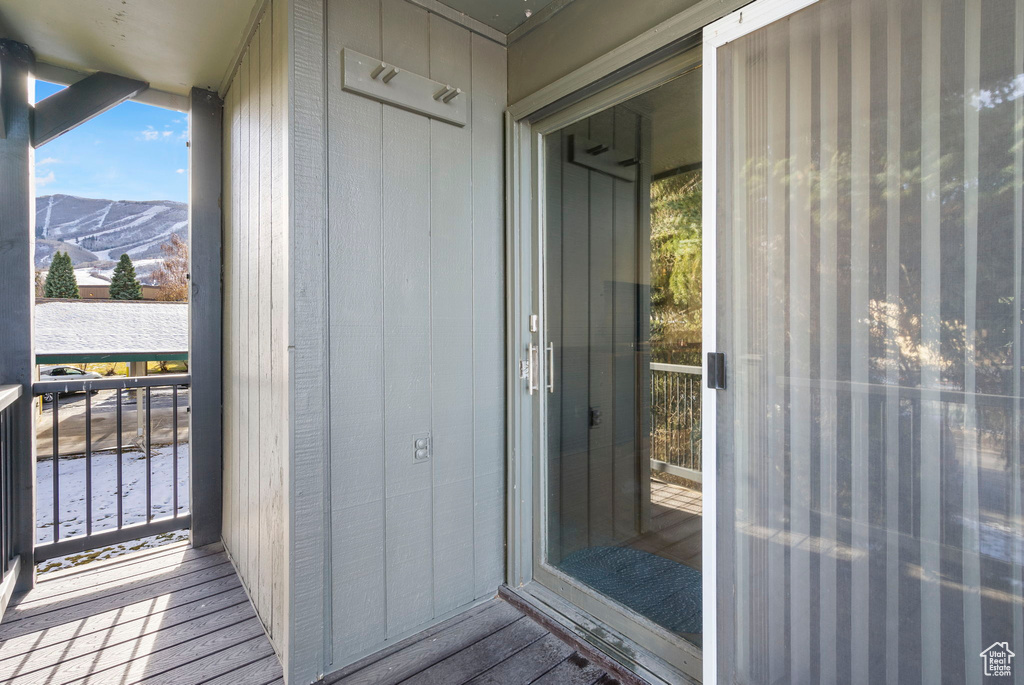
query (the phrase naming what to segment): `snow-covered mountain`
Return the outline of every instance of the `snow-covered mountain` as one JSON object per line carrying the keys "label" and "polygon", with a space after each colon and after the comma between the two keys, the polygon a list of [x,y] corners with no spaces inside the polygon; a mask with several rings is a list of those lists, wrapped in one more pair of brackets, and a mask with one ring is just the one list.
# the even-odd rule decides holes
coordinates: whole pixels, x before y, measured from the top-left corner
{"label": "snow-covered mountain", "polygon": [[187,204],[168,201],[117,201],[83,198],[59,194],[39,197],[36,201],[36,250],[35,261],[37,268],[47,268],[55,251],[68,251],[74,265],[115,261],[125,252],[134,260],[162,257],[160,246],[169,240],[172,232],[187,238],[188,225]]}

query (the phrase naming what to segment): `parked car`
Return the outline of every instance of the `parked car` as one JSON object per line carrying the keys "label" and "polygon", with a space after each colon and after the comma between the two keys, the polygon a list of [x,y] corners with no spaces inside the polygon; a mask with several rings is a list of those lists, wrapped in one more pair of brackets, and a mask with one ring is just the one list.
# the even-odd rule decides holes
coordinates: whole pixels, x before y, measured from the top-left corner
{"label": "parked car", "polygon": [[[103,377],[98,373],[94,372],[89,372],[70,366],[50,366],[40,368],[40,380],[77,380],[100,379]],[[42,396],[44,403],[52,402],[54,398],[54,393],[44,393]],[[62,395],[71,393],[61,393]]]}

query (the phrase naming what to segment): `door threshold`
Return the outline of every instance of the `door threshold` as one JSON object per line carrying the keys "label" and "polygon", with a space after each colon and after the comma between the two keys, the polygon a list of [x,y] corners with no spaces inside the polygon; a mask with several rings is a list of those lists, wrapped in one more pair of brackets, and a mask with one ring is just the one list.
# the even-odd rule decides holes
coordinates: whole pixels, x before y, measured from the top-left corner
{"label": "door threshold", "polygon": [[500,596],[618,679],[625,685],[676,685],[680,683],[695,684],[700,683],[633,641],[587,614],[538,583],[533,581],[524,587],[513,588],[503,584],[499,589]]}

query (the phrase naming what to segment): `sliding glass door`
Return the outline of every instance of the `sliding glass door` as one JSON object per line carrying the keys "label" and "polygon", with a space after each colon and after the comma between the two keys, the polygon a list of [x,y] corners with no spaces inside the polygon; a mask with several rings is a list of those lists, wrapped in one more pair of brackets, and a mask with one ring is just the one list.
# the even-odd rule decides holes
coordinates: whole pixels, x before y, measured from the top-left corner
{"label": "sliding glass door", "polygon": [[698,48],[675,58],[677,68],[632,96],[550,128],[543,134],[541,167],[543,180],[540,344],[532,356],[545,370],[534,386],[544,406],[543,461],[536,483],[543,524],[535,544],[536,578],[572,601],[585,603],[588,612],[695,677],[700,677],[702,632],[701,299],[701,80]]}
{"label": "sliding glass door", "polygon": [[712,341],[726,359],[726,387],[706,393],[714,404],[715,530],[714,586],[717,598],[714,666],[719,682],[977,683],[1008,664],[1020,682],[1022,669],[1007,653],[1024,649],[1021,447],[1022,193],[1024,151],[1024,3],[1019,0],[825,0],[813,3],[762,1],[705,29],[705,202],[705,250],[713,250]]}

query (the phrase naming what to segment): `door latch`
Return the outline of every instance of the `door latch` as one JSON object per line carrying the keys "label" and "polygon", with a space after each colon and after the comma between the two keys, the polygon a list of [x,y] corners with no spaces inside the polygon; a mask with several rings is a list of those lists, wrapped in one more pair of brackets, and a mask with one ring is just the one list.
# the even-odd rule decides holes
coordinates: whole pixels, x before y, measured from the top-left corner
{"label": "door latch", "polygon": [[724,353],[718,352],[709,352],[707,355],[707,386],[710,389],[723,390],[726,388],[726,376],[725,357]]}
{"label": "door latch", "polygon": [[527,346],[527,359],[520,361],[520,377],[527,380],[527,384],[528,394],[532,396],[535,392],[539,390],[539,386],[537,380],[538,358],[538,347],[532,344]]}

